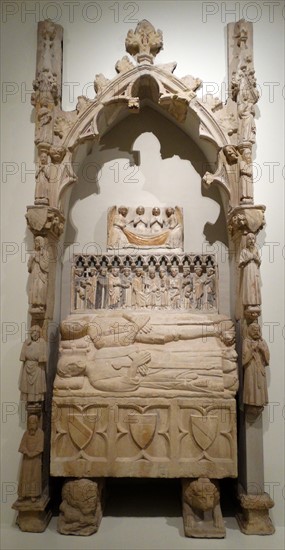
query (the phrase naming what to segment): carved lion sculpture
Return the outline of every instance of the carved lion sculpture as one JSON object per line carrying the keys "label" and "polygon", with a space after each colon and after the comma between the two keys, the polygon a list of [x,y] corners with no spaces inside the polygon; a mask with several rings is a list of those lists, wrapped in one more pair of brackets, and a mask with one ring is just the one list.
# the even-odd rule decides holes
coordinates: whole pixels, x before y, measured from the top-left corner
{"label": "carved lion sculpture", "polygon": [[67,481],[64,485],[62,491],[62,502],[60,506],[60,514],[57,527],[59,532],[63,534],[86,535],[90,535],[97,531],[102,517],[100,498],[100,491],[97,483],[88,479],[76,479],[78,480]]}

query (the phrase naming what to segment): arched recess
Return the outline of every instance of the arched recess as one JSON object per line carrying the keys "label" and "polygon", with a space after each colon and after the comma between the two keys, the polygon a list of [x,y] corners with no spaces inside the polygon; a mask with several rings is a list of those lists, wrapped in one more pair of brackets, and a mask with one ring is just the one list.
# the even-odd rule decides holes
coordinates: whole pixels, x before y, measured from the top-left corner
{"label": "arched recess", "polygon": [[[229,265],[222,257],[228,246],[226,215],[224,207],[226,193],[217,186],[201,192],[201,179],[209,162],[191,137],[180,129],[171,118],[165,117],[163,109],[154,110],[150,102],[145,104],[137,115],[130,114],[118,122],[97,141],[90,140],[87,155],[79,163],[80,153],[86,153],[86,147],[79,145],[75,162],[79,165],[78,182],[72,189],[70,196],[69,210],[66,220],[65,242],[70,244],[64,260],[63,287],[67,287],[70,275],[70,263],[72,251],[99,254],[106,252],[107,226],[107,209],[114,204],[120,205],[137,206],[142,203],[146,206],[173,204],[183,207],[184,215],[184,247],[187,252],[201,251],[217,254],[217,259],[220,266],[220,303],[221,311],[229,313]],[[134,150],[134,144],[138,142],[148,148],[141,159],[138,151]],[[63,317],[69,313],[69,298],[63,296]]]}
{"label": "arched recess", "polygon": [[[228,262],[220,259],[225,252],[221,247],[228,244],[226,220],[229,206],[235,202],[234,190],[236,173],[230,170],[228,165],[221,161],[222,150],[229,144],[229,138],[214,116],[208,104],[198,99],[193,89],[197,85],[192,83],[192,87],[176,77],[167,69],[152,65],[138,65],[119,75],[98,92],[96,99],[92,101],[79,100],[76,120],[70,126],[62,144],[67,153],[62,164],[72,167],[69,171],[71,179],[63,169],[58,191],[58,208],[64,210],[65,218],[68,219],[69,209],[70,186],[75,180],[73,167],[81,165],[86,156],[90,154],[94,143],[101,147],[106,136],[110,136],[117,126],[128,120],[142,116],[145,109],[151,109],[160,117],[164,119],[185,136],[185,144],[189,144],[189,153],[193,142],[197,151],[200,151],[200,164],[197,168],[200,177],[202,194],[214,200],[220,205],[220,213],[215,226],[206,220],[204,232],[207,251],[218,253],[221,266],[220,283],[223,289],[229,288]],[[213,179],[218,185],[206,187],[203,182],[204,173],[217,173],[217,177]],[[223,310],[230,312],[229,295],[222,298]],[[223,226],[222,236],[216,246],[216,228]],[[171,149],[165,153],[166,158],[175,153],[175,140]],[[67,236],[68,243],[76,240]],[[129,153],[133,144],[129,141]],[[191,161],[191,154],[185,156]],[[66,303],[65,312],[69,311]],[[62,277],[68,279],[67,273]],[[116,146],[120,147],[119,140]],[[163,149],[161,154],[164,159]],[[79,180],[76,185],[81,185]],[[221,170],[220,164],[225,170]]]}
{"label": "arched recess", "polygon": [[[63,164],[71,166],[78,161],[78,146],[92,140],[101,141],[104,135],[130,114],[134,114],[148,105],[170,120],[197,144],[205,157],[209,167],[213,168],[217,160],[218,154],[225,146],[229,145],[229,139],[226,133],[217,121],[208,105],[199,100],[193,90],[182,81],[158,66],[148,65],[142,65],[131,69],[115,78],[102,89],[94,101],[79,99],[77,115],[73,123],[69,125],[62,144],[67,152],[64,159]],[[227,213],[228,205],[235,204],[234,187],[234,177],[225,164],[225,169],[221,175],[215,179],[222,191],[224,208]],[[67,206],[65,196],[66,188],[75,181],[73,175],[70,179],[63,170],[58,187],[58,207],[66,211]]]}

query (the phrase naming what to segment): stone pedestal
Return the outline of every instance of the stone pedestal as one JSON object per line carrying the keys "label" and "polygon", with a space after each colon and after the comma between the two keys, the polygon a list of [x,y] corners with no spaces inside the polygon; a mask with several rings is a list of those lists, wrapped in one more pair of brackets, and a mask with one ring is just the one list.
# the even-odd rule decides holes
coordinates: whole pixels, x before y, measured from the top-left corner
{"label": "stone pedestal", "polygon": [[47,494],[43,494],[40,498],[33,502],[29,499],[21,500],[18,499],[13,505],[13,509],[18,510],[17,522],[18,526],[22,531],[33,532],[37,533],[45,531],[46,528],[51,518],[52,514],[48,507],[50,499]]}
{"label": "stone pedestal", "polygon": [[269,516],[269,509],[273,507],[274,503],[270,496],[266,493],[258,495],[250,494],[242,494],[239,498],[242,510],[242,512],[237,515],[237,520],[242,533],[250,535],[269,535],[274,533],[275,529]]}

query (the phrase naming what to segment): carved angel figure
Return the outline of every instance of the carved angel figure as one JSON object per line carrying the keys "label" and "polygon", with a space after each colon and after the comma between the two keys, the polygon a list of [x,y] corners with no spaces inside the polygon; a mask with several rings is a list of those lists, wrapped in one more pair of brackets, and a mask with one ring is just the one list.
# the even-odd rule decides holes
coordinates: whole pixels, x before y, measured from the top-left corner
{"label": "carved angel figure", "polygon": [[244,379],[243,402],[248,405],[252,405],[261,407],[268,403],[268,395],[265,368],[269,363],[269,350],[266,342],[262,339],[260,327],[257,322],[252,322],[248,328],[248,337],[244,339],[242,354],[242,362],[244,370]]}
{"label": "carved angel figure", "polygon": [[23,454],[18,491],[19,501],[29,497],[34,503],[41,494],[42,490],[41,456],[44,448],[44,432],[39,427],[39,421],[37,415],[29,415],[27,423],[27,431],[25,431],[20,444],[19,451]]}

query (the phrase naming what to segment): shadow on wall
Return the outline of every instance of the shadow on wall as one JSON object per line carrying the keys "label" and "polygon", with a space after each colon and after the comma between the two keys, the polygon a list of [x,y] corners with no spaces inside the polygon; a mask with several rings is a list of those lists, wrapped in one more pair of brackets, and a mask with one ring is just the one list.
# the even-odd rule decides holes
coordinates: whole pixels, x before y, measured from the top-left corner
{"label": "shadow on wall", "polygon": [[[69,212],[72,213],[76,203],[94,195],[98,197],[104,192],[105,181],[108,180],[110,184],[108,191],[109,206],[116,204],[116,192],[118,196],[118,185],[123,184],[117,201],[119,205],[124,202],[124,194],[127,195],[128,204],[134,202],[152,205],[154,195],[158,204],[180,204],[186,209],[187,203],[192,204],[191,216],[193,224],[203,223],[203,233],[207,241],[212,244],[218,241],[227,245],[227,234],[224,210],[219,190],[214,186],[208,190],[203,189],[200,181],[206,170],[215,171],[215,157],[211,165],[194,141],[172,122],[150,107],[146,107],[138,114],[132,114],[120,122],[101,138],[100,144],[94,143],[89,153],[80,165],[78,172],[79,183],[73,187],[70,199]],[[79,232],[76,221],[70,214],[67,225],[66,241],[71,243],[76,241]],[[214,212],[219,211],[218,218],[208,220],[206,206],[207,201],[217,203]],[[179,197],[180,177],[188,181]],[[201,196],[207,200],[196,205],[198,209],[194,208],[197,193]],[[103,212],[100,220],[97,220],[97,226],[103,222]],[[108,167],[108,173],[106,177],[106,167]],[[204,213],[202,208],[205,203]]]}

